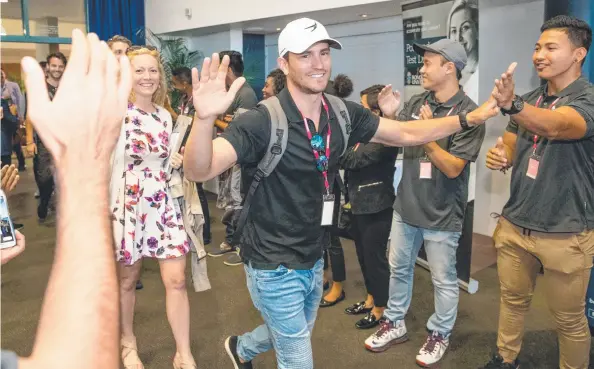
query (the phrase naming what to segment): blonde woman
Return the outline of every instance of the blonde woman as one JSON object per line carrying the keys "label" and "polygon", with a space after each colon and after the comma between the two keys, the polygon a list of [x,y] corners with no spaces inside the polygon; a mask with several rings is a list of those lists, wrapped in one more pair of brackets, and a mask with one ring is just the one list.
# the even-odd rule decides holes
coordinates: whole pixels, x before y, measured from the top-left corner
{"label": "blonde woman", "polygon": [[158,51],[150,46],[133,46],[128,51],[132,69],[133,85],[127,112],[113,159],[111,182],[111,207],[117,258],[120,270],[121,316],[122,333],[121,342],[123,363],[126,369],[140,369],[145,368],[139,358],[133,328],[136,282],[139,278],[142,259],[147,257],[159,260],[161,274],[166,292],[166,310],[177,348],[173,364],[174,368],[195,368],[196,364],[191,354],[189,335],[189,304],[185,280],[186,255],[190,249],[187,234],[182,223],[182,215],[177,204],[172,198],[164,165],[170,157],[171,166],[178,169],[182,162],[182,156],[177,153],[171,153],[169,140],[173,125],[171,115],[163,106],[167,91],[165,75]]}

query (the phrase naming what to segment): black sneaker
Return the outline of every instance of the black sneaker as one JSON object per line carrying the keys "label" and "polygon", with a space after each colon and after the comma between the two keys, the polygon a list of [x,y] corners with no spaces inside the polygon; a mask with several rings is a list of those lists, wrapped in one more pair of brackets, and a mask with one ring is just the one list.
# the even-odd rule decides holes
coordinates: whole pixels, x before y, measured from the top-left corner
{"label": "black sneaker", "polygon": [[225,344],[225,349],[228,355],[232,361],[234,369],[254,369],[251,362],[242,363],[237,353],[237,349],[238,337],[236,336],[231,336],[226,339]]}
{"label": "black sneaker", "polygon": [[498,354],[494,354],[490,362],[488,362],[484,367],[478,368],[481,369],[520,369],[519,362],[517,359],[512,363],[505,363],[502,357]]}
{"label": "black sneaker", "polygon": [[242,259],[239,254],[239,250],[235,252],[231,253],[228,258],[224,261],[224,264],[228,266],[237,266],[242,265],[244,264]]}
{"label": "black sneaker", "polygon": [[136,284],[136,290],[141,290],[143,289],[143,285],[141,281],[142,280],[138,280]]}

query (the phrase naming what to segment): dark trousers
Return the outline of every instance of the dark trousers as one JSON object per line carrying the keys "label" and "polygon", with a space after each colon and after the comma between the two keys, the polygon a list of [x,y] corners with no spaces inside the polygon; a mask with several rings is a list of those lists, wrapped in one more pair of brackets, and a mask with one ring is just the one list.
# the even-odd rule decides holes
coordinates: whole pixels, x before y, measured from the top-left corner
{"label": "dark trousers", "polygon": [[337,235],[333,234],[332,233],[331,238],[330,246],[324,253],[324,270],[327,270],[329,267],[329,260],[332,268],[332,277],[333,281],[338,282],[342,282],[346,280],[346,274],[345,261],[344,254],[340,239]]}
{"label": "dark trousers", "polygon": [[1,166],[3,167],[8,165],[9,167],[11,164],[11,155],[2,155],[1,158]]}
{"label": "dark trousers", "polygon": [[33,162],[34,174],[40,195],[38,208],[37,212],[40,219],[46,218],[51,198],[54,191],[54,179],[52,171],[52,165],[51,155],[40,141],[38,144],[38,152],[34,157]]}
{"label": "dark trousers", "polygon": [[13,145],[13,150],[16,154],[18,161],[18,167],[19,171],[24,171],[25,167],[25,159],[20,142],[17,143]]}
{"label": "dark trousers", "polygon": [[387,256],[388,239],[390,234],[393,208],[389,208],[377,213],[353,215],[353,233],[357,255],[364,279],[364,282],[368,293],[373,296],[376,307],[386,307],[389,293],[389,287],[390,271]]}
{"label": "dark trousers", "polygon": [[202,183],[197,183],[197,190],[202,209],[204,217],[205,222],[203,228],[203,241],[205,245],[211,244],[211,232],[210,225],[211,227],[209,209],[208,205],[208,201],[204,191]]}
{"label": "dark trousers", "polygon": [[241,209],[232,209],[226,211],[222,218],[222,222],[225,226],[225,242],[234,247],[236,246],[233,241],[234,236],[236,227],[241,211]]}

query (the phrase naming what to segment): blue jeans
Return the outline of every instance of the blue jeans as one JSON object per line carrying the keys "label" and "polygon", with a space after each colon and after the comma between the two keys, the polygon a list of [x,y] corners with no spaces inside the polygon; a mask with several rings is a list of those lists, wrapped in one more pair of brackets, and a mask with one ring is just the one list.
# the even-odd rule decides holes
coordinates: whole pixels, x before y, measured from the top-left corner
{"label": "blue jeans", "polygon": [[312,269],[304,270],[295,270],[280,266],[274,270],[253,269],[249,264],[245,266],[247,285],[254,305],[261,313],[265,324],[258,327],[253,331],[239,337],[237,351],[240,358],[250,362],[255,356],[274,348],[276,353],[278,369],[313,369],[313,360],[311,342],[311,335],[323,291],[323,262],[321,258]]}
{"label": "blue jeans", "polygon": [[410,306],[413,288],[414,267],[420,248],[424,244],[435,292],[434,296],[435,312],[429,319],[427,325],[428,331],[436,331],[446,337],[450,335],[456,319],[459,297],[459,291],[456,267],[456,252],[461,232],[436,231],[415,227],[404,223],[400,215],[394,210],[389,253],[390,275],[388,306],[383,315],[391,321],[403,320]]}

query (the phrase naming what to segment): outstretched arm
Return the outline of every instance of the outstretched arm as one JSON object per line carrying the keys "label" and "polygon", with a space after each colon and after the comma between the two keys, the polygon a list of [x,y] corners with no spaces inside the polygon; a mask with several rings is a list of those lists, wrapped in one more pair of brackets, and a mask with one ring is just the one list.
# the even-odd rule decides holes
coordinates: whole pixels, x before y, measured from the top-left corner
{"label": "outstretched arm", "polygon": [[[517,114],[513,115],[513,120],[527,130],[542,137],[552,140],[575,140],[584,138],[589,130],[591,135],[594,127],[589,127],[583,115],[574,108],[569,106],[564,106],[554,110],[538,107],[525,103],[523,109]],[[496,99],[500,107],[508,110],[512,107],[512,102],[515,96],[515,84],[513,78],[514,71],[517,64],[513,63],[507,71],[501,75],[501,80],[496,80],[493,95]],[[584,99],[583,103],[587,105],[590,111],[594,111],[594,102]]]}
{"label": "outstretched arm", "polygon": [[[49,101],[43,72],[36,60],[26,57],[22,62],[30,104],[28,115],[55,161],[59,201],[59,212],[55,258],[46,291],[33,352],[29,358],[20,360],[19,368],[119,368],[119,291],[116,273],[112,233],[108,215],[108,191],[110,158],[119,134],[131,87],[131,74],[129,60],[124,56],[118,62],[105,43],[100,41],[95,34],[84,35],[80,30],[73,30],[72,54],[54,101]],[[81,203],[86,205],[84,217],[80,216]]]}

